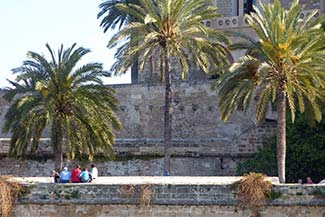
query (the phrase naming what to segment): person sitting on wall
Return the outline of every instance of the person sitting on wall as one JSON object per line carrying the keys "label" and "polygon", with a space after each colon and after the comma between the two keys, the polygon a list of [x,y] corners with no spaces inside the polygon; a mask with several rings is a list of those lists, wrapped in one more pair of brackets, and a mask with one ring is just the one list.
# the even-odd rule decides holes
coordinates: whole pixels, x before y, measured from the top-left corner
{"label": "person sitting on wall", "polygon": [[75,169],[73,169],[71,176],[71,181],[74,183],[80,183],[80,175],[82,172],[80,168],[80,165],[76,165]]}
{"label": "person sitting on wall", "polygon": [[307,177],[306,182],[306,184],[314,184],[314,183],[310,177]]}
{"label": "person sitting on wall", "polygon": [[91,169],[92,180],[96,180],[94,179],[98,178],[98,170],[95,164],[93,162],[91,165],[92,171]]}
{"label": "person sitting on wall", "polygon": [[60,174],[54,170],[52,170],[51,176],[49,176],[54,178],[54,183],[59,183],[60,178]]}
{"label": "person sitting on wall", "polygon": [[82,183],[86,183],[91,181],[90,177],[92,176],[90,174],[87,167],[85,167],[82,172],[79,176]]}
{"label": "person sitting on wall", "polygon": [[62,183],[69,183],[69,182],[71,178],[71,173],[69,172],[67,167],[64,167],[61,173],[60,174],[61,179],[60,177],[61,184]]}

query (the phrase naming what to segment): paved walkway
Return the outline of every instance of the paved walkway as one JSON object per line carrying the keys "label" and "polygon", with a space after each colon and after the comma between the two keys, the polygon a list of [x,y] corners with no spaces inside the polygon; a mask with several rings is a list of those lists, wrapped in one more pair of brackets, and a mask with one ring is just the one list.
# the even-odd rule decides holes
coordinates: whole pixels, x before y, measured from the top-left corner
{"label": "paved walkway", "polygon": [[[108,177],[99,177],[90,184],[120,185],[128,184],[139,185],[145,184],[164,185],[169,185],[167,184],[176,185],[220,185],[231,184],[240,179],[242,177],[236,176],[177,176],[110,176]],[[49,177],[15,177],[14,180],[19,182],[26,183],[53,183],[53,178]],[[268,179],[274,184],[280,183],[277,177],[269,177]]]}

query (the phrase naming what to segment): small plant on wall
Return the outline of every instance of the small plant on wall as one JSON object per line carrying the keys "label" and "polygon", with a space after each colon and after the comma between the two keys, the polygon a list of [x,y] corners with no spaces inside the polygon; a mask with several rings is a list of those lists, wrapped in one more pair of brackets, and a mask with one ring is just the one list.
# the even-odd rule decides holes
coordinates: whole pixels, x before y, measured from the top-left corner
{"label": "small plant on wall", "polygon": [[17,197],[24,189],[22,185],[18,183],[11,181],[10,182],[10,177],[6,176],[0,176],[0,216],[3,217],[8,217],[12,216],[12,214],[14,207],[15,201]]}
{"label": "small plant on wall", "polygon": [[250,173],[246,175],[241,179],[233,184],[233,189],[235,192],[237,198],[239,199],[241,207],[245,208],[250,209],[252,213],[252,217],[259,217],[261,209],[264,207],[266,200],[272,191],[272,183],[266,179],[266,175],[259,173]]}
{"label": "small plant on wall", "polygon": [[122,185],[119,189],[118,191],[121,197],[132,197],[135,193],[135,186],[130,184],[126,184],[128,185]]}
{"label": "small plant on wall", "polygon": [[148,184],[143,184],[145,185],[141,185],[140,190],[140,208],[142,211],[142,215],[143,217],[147,217],[151,216],[150,213],[149,207],[152,200],[153,194],[154,196],[154,191],[152,187],[152,185]]}
{"label": "small plant on wall", "polygon": [[140,207],[147,207],[145,206],[149,207],[150,204],[153,196],[154,194],[154,192],[151,185],[147,184],[146,185],[142,185],[141,187],[140,198]]}

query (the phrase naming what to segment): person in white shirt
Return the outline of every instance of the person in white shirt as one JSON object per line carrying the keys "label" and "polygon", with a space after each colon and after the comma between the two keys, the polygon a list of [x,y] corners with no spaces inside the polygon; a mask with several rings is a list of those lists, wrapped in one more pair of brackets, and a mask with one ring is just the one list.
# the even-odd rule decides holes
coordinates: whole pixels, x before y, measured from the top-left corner
{"label": "person in white shirt", "polygon": [[92,171],[91,169],[92,179],[94,180],[98,178],[98,170],[95,164],[93,164],[95,163],[91,164]]}

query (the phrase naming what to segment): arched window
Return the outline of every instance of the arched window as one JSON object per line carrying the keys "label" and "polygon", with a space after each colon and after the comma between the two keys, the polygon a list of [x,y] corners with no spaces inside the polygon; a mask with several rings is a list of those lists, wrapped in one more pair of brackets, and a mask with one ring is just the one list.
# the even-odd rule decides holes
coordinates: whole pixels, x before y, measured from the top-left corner
{"label": "arched window", "polygon": [[244,14],[251,14],[249,13],[254,12],[253,5],[256,5],[256,0],[244,0],[243,3],[244,3],[243,7],[244,11]]}

